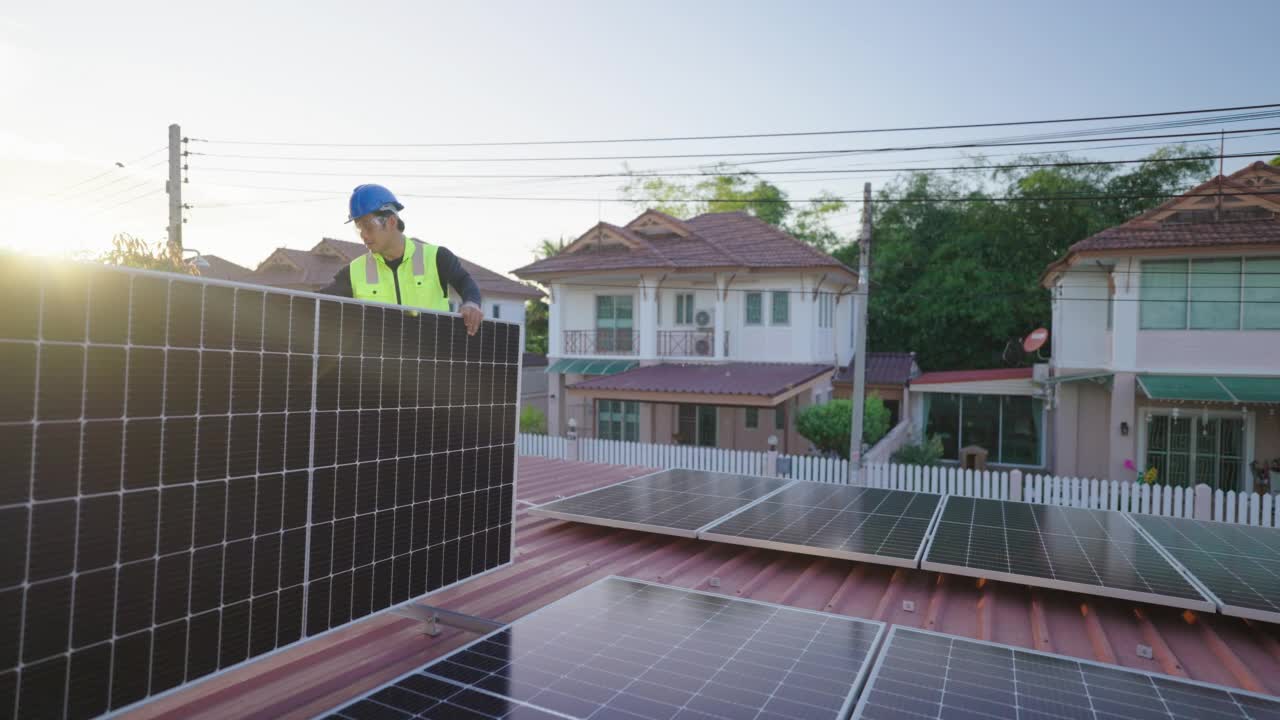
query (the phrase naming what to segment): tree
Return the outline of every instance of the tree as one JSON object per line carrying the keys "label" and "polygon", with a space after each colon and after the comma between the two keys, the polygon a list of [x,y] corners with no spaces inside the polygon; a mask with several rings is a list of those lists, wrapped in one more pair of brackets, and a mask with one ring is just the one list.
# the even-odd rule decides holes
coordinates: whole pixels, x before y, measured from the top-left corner
{"label": "tree", "polygon": [[[797,431],[814,445],[821,452],[835,452],[845,459],[849,456],[852,404],[850,400],[839,399],[818,405],[809,406],[800,411],[797,417]],[[882,399],[877,395],[867,395],[864,405],[863,443],[874,446],[888,431],[890,414]]]}
{"label": "tree", "polygon": [[691,185],[675,182],[659,176],[633,173],[621,189],[622,194],[639,207],[658,210],[678,218],[686,218],[710,212],[744,211],[772,225],[780,226],[792,210],[785,192],[773,184],[748,171],[728,172],[726,166],[715,166],[715,173]]}
{"label": "tree", "polygon": [[[1129,166],[1086,165],[1069,167],[992,168],[979,158],[970,171],[951,176],[927,172],[909,173],[879,191],[873,207],[873,270],[869,317],[869,345],[881,351],[916,351],[923,368],[999,367],[1007,343],[1050,321],[1049,296],[1038,284],[1044,269],[1073,243],[1125,221],[1208,178],[1213,166],[1210,152],[1180,146],[1160,149],[1150,157],[1162,160]],[[856,243],[837,249],[835,256],[850,265],[857,263]],[[1105,199],[1078,201],[1059,199],[1066,194]],[[968,198],[970,202],[947,202],[937,198]]]}
{"label": "tree", "polygon": [[[525,329],[526,344],[525,351],[544,354],[548,351],[549,307],[544,298],[540,297],[526,302]],[[562,252],[572,241],[562,236],[556,240],[545,238],[540,241],[533,251],[535,259],[543,259],[555,256]],[[525,283],[541,292],[542,290],[532,283]]]}
{"label": "tree", "polygon": [[1277,157],[1272,158],[1268,163],[1273,166],[1280,167],[1280,155],[1275,156]]}
{"label": "tree", "polygon": [[530,405],[526,405],[522,407],[519,421],[520,433],[539,434],[546,434],[547,430],[546,416],[537,408]]}
{"label": "tree", "polygon": [[179,249],[167,243],[157,243],[153,245],[126,233],[119,233],[112,238],[112,249],[99,256],[98,260],[106,264],[190,275],[199,274],[193,266],[183,260]]}

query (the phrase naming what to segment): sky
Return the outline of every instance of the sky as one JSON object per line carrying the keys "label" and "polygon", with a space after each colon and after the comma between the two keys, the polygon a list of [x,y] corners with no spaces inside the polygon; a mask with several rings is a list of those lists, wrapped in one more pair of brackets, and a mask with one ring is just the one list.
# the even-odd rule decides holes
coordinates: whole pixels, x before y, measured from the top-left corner
{"label": "sky", "polygon": [[[601,139],[836,130],[1125,114],[1280,102],[1274,67],[1280,1],[1243,0],[1222,8],[1182,1],[974,2],[493,2],[159,2],[75,2],[7,3],[0,19],[0,246],[41,254],[97,253],[120,231],[154,242],[165,239],[168,207],[164,191],[167,127],[178,122],[188,142],[185,247],[253,267],[278,247],[308,248],[324,237],[358,240],[347,220],[346,196],[357,183],[381,182],[401,196],[408,233],[503,273],[527,263],[541,238],[577,237],[600,220],[623,224],[640,211],[619,199],[620,178],[564,179],[441,178],[422,175],[620,173],[624,160],[562,159],[625,155],[632,170],[694,170],[719,160],[743,162],[742,152],[788,153],[972,140],[1065,129],[1072,126],[713,141],[496,147],[404,147],[411,144]],[[824,190],[857,198],[864,182],[884,185],[894,174],[846,171],[956,160],[954,149],[849,157],[804,157],[750,166],[800,201]],[[1228,139],[1227,154],[1280,150],[1280,135]],[[1090,158],[1137,158],[1154,148],[1107,149],[1075,149]],[[832,176],[769,175],[779,169],[846,169]],[[833,224],[848,234],[858,225],[856,205]],[[1280,127],[1280,118],[1221,127]],[[324,147],[305,143],[402,145],[395,147]],[[655,154],[706,154],[705,158],[635,158]],[[1228,173],[1254,160],[1227,159]]]}

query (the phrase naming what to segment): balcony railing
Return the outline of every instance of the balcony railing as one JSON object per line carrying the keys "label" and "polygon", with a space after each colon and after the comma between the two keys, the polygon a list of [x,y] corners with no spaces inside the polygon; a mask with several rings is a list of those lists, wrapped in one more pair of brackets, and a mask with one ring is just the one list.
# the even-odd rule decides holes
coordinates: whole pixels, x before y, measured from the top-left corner
{"label": "balcony railing", "polygon": [[714,330],[678,330],[674,331],[657,331],[657,352],[659,356],[694,357],[712,357],[714,353]]}
{"label": "balcony railing", "polygon": [[563,332],[564,346],[563,350],[566,355],[633,355],[637,354],[635,331],[631,329],[594,329],[590,330],[567,330]]}

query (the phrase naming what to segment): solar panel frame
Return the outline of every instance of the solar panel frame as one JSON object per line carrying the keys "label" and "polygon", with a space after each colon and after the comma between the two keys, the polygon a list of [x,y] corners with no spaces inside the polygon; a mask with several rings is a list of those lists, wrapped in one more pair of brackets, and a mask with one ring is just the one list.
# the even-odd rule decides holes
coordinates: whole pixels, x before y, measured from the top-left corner
{"label": "solar panel frame", "polygon": [[[689,470],[676,468],[660,470],[623,481],[554,500],[527,510],[530,515],[614,528],[662,534],[693,539],[698,537],[701,531],[747,508],[798,481],[739,474]],[[616,519],[593,515],[557,510],[553,506],[591,496],[617,492],[620,487],[638,487],[661,476],[675,475],[679,473],[696,473],[702,475],[713,475],[736,478],[749,478],[782,483],[763,495],[694,527],[680,527]]]}
{"label": "solar panel frame", "polygon": [[[947,508],[952,501],[1001,503],[1007,505],[1029,506],[1063,512],[1078,511],[1092,513],[1111,513],[1122,516],[1127,514],[1116,511],[1086,509],[1009,500],[996,500],[946,495],[939,509],[935,528],[928,539],[920,564],[920,569],[1039,587],[1207,612],[1216,612],[1217,604],[1205,595],[1196,581],[1179,563],[1169,561],[1168,557],[1142,533],[1135,530],[1135,535],[1142,542],[1130,544],[1147,545],[1159,557],[1198,595],[1199,599],[1130,590],[1124,588],[1078,582],[1037,575],[1014,573],[930,560],[933,547],[942,532]],[[1044,535],[1044,531],[1036,530],[1037,534]],[[1132,524],[1126,519],[1121,520],[1127,524]],[[1005,523],[1004,528],[1006,533],[1009,529]],[[971,529],[976,523],[968,523]],[[1080,536],[1073,535],[1079,542]]]}
{"label": "solar panel frame", "polygon": [[[1256,716],[1248,714],[1237,699],[1250,699],[1272,707],[1266,708],[1280,714],[1280,697],[1179,677],[1038,650],[900,625],[894,625],[888,629],[849,720],[870,720],[867,708],[873,704],[871,699],[886,663],[894,661],[894,641],[901,635],[920,635],[948,640],[982,648],[996,648],[1020,655],[1073,663],[1082,668],[1092,668],[1150,679],[1160,700],[1169,707],[1158,683],[1168,688],[1201,688],[1229,694],[1240,711],[1238,719],[1245,720]],[[1028,707],[1028,717],[1078,717],[1065,709],[1051,716],[1047,716]],[[1165,714],[1169,719],[1187,717],[1185,707],[1177,705],[1181,713],[1170,711]],[[987,713],[975,715],[961,711],[964,717],[996,717]],[[946,706],[942,704],[940,714],[945,717]],[[1027,693],[1017,692],[1016,697],[1028,697]],[[1115,714],[1104,714],[1108,718],[1119,717]],[[1104,685],[1098,683],[1095,689],[1103,689]],[[1088,681],[1082,681],[1088,693]],[[1014,705],[1015,709],[1022,710],[1022,705]],[[1017,677],[1015,668],[1013,672],[1015,683]],[[922,717],[918,712],[910,717]]]}
{"label": "solar panel frame", "polygon": [[735,603],[744,603],[829,618],[840,621],[877,627],[875,633],[855,675],[850,684],[850,689],[834,718],[846,718],[868,681],[873,664],[883,647],[890,626],[885,622],[830,613],[757,600],[750,598],[733,597],[711,592],[662,584],[645,580],[614,575],[609,575],[486,634],[345,702],[320,716],[329,720],[340,720],[353,716],[341,715],[342,710],[369,698],[388,688],[416,675],[423,675],[446,682],[459,688],[467,688],[494,698],[506,700],[517,705],[572,720],[575,716],[540,707],[535,704],[473,686],[466,686],[455,680],[429,672],[431,667],[445,662],[520,624],[552,611],[560,605],[569,603],[579,594],[606,583],[618,581],[729,601]]}
{"label": "solar panel frame", "polygon": [[[65,266],[48,270],[56,275],[69,275],[76,272],[84,273],[81,286],[69,285],[72,295],[79,295],[80,305],[70,307],[74,316],[70,325],[56,321],[54,327],[55,337],[45,337],[44,322],[46,314],[46,303],[50,303],[49,294],[58,291],[56,284],[38,285],[34,286],[10,284],[11,288],[18,288],[21,295],[29,303],[34,303],[35,310],[30,314],[29,321],[5,323],[0,322],[0,347],[6,346],[29,345],[35,348],[32,352],[33,363],[40,355],[43,347],[59,348],[64,347],[72,348],[71,354],[54,352],[53,355],[68,354],[69,357],[78,353],[80,357],[79,409],[67,408],[65,413],[60,411],[56,422],[78,423],[83,427],[97,420],[98,416],[86,413],[85,409],[91,401],[100,401],[102,398],[90,397],[91,390],[96,396],[99,390],[106,392],[109,398],[108,403],[124,403],[125,378],[120,378],[120,396],[117,400],[112,394],[116,389],[104,379],[93,375],[93,363],[88,359],[88,354],[99,348],[121,348],[121,352],[127,355],[133,349],[140,351],[140,358],[147,352],[155,351],[163,354],[181,357],[183,353],[226,353],[229,359],[237,352],[245,353],[246,368],[252,370],[256,378],[252,397],[253,407],[246,404],[235,406],[231,404],[236,396],[236,380],[231,373],[235,363],[228,367],[224,380],[229,390],[225,409],[219,409],[215,406],[212,412],[207,412],[203,405],[197,408],[194,404],[198,398],[194,390],[189,398],[182,393],[178,392],[175,402],[191,402],[190,409],[185,412],[172,412],[162,394],[159,399],[152,399],[141,395],[133,398],[140,402],[153,402],[156,409],[154,413],[158,418],[180,418],[184,415],[191,416],[191,437],[194,443],[196,436],[195,425],[200,418],[227,418],[228,425],[238,406],[244,414],[261,416],[272,413],[306,413],[311,415],[311,421],[308,425],[308,451],[305,463],[305,469],[307,487],[304,507],[302,511],[306,518],[305,523],[296,529],[303,530],[305,535],[305,543],[302,555],[304,559],[303,579],[301,584],[302,592],[300,603],[303,609],[297,616],[301,631],[294,640],[281,643],[268,651],[257,651],[246,637],[246,656],[227,664],[215,659],[215,670],[194,675],[186,672],[176,685],[171,684],[165,689],[152,692],[154,686],[154,678],[144,678],[140,681],[145,689],[140,698],[123,705],[116,705],[114,699],[103,700],[109,704],[104,710],[110,716],[129,711],[158,699],[186,689],[192,685],[204,682],[240,667],[245,663],[265,658],[287,650],[301,643],[342,629],[345,625],[340,624],[317,633],[308,633],[306,627],[306,606],[309,594],[306,590],[310,581],[310,549],[313,505],[312,500],[313,483],[312,472],[315,466],[314,455],[316,445],[314,421],[316,410],[316,399],[315,376],[318,372],[318,368],[314,361],[309,371],[312,375],[309,391],[310,393],[309,407],[299,408],[292,405],[293,400],[289,395],[294,392],[294,387],[284,387],[274,388],[274,394],[269,398],[263,391],[267,382],[263,365],[269,353],[284,356],[299,355],[314,359],[319,352],[321,312],[321,305],[325,303],[334,303],[341,307],[354,306],[358,309],[369,308],[382,312],[390,316],[395,311],[419,315],[424,314],[455,318],[460,317],[455,313],[437,313],[403,306],[379,304],[350,299],[292,290],[272,288],[248,284],[123,267],[111,267],[85,263],[73,265],[69,268]],[[502,386],[506,391],[502,397],[510,395],[512,402],[503,404],[514,406],[510,413],[510,427],[503,427],[508,417],[504,414],[496,414],[490,418],[495,435],[500,430],[504,433],[505,445],[510,445],[510,501],[504,514],[506,518],[505,522],[510,526],[509,540],[505,545],[505,560],[494,566],[475,574],[470,574],[468,569],[459,568],[459,577],[452,582],[430,590],[435,592],[483,575],[503,569],[514,561],[515,552],[514,509],[516,489],[515,484],[515,477],[518,455],[515,449],[515,441],[518,427],[521,375],[519,370],[521,357],[519,352],[523,339],[523,325],[505,320],[484,320],[485,328],[491,333],[478,342],[490,343],[490,348],[485,352],[492,352],[495,375],[498,365],[512,365],[514,370],[508,369],[506,379]],[[21,482],[23,496],[19,500],[5,495],[0,498],[0,509],[33,508],[40,504],[48,502],[35,495],[38,478],[33,474],[37,472],[36,464],[41,456],[36,437],[41,424],[48,424],[55,421],[37,414],[34,403],[27,407],[28,413],[24,415],[22,404],[18,403],[18,413],[5,413],[0,410],[0,451],[8,453],[16,449],[21,453],[30,452],[30,466],[20,460],[18,472],[24,475],[30,471],[30,485]],[[241,336],[238,331],[232,336],[232,325],[228,324],[220,328],[226,331],[227,337],[225,348],[217,345],[211,346],[202,345],[200,341],[201,335],[207,331],[204,322],[209,321],[208,317],[201,318],[201,306],[208,303],[202,296],[215,291],[222,293],[226,296],[234,298],[239,292],[254,296],[261,296],[261,309],[244,316],[247,325],[253,325],[252,331]],[[291,304],[301,300],[303,304],[312,306],[310,334],[307,342],[311,343],[311,350],[295,354],[291,348],[291,344],[299,339],[296,335],[296,329],[291,329],[283,338],[267,335],[268,324],[272,322],[270,303],[274,298],[281,298]],[[14,704],[12,710],[16,716],[27,716],[23,713],[24,707],[19,691],[19,673],[23,668],[40,670],[45,661],[38,660],[34,666],[31,662],[23,663],[20,658],[18,662],[11,668],[6,665],[0,669],[0,708],[11,699]],[[76,490],[71,499],[79,506],[87,499],[113,494],[121,498],[119,504],[120,512],[124,512],[123,501],[124,495],[131,492],[130,485],[130,464],[123,448],[115,447],[115,456],[120,464],[121,477],[114,481],[118,487],[113,490],[97,490],[90,492]],[[153,651],[151,633],[158,633],[165,625],[157,618],[160,609],[157,599],[157,595],[153,594],[149,614],[155,613],[147,626],[137,634],[148,633],[146,646],[130,647],[141,653],[135,660],[143,666],[145,672],[149,667],[152,673],[161,672],[156,666],[157,660],[151,655]],[[60,676],[64,685],[64,694],[61,701],[54,700],[56,707],[49,711],[55,716],[60,712],[65,715],[83,714],[87,711],[77,709],[76,705],[79,699],[67,684],[75,671],[74,667],[65,667],[54,675],[49,675],[44,679],[50,683]],[[118,305],[105,306],[93,304],[95,282],[107,282],[101,278],[114,278],[114,282],[125,290],[126,305],[124,313]],[[277,473],[281,475],[283,484],[289,473],[300,473],[304,472],[301,468],[289,469],[294,466],[286,463],[299,461],[299,457],[295,455],[291,461],[287,456],[287,443],[292,441],[284,435],[284,425],[279,439],[278,451],[281,455],[279,469],[263,469],[261,465],[255,470],[255,477]],[[178,293],[173,289],[180,287],[193,287],[196,301],[195,310],[197,324],[192,337],[190,325],[182,325],[182,318],[174,318],[174,312],[189,312],[191,307],[183,307],[179,305]],[[32,259],[0,253],[0,278],[7,280],[17,276],[17,272],[30,268],[37,267]],[[135,302],[134,288],[140,284],[163,290],[158,299],[164,304],[159,312],[152,306]],[[163,512],[159,506],[163,497],[163,492],[157,493],[156,506],[152,511],[138,506],[138,511],[144,513],[141,517],[145,518],[154,512],[157,537],[148,543],[164,543]],[[10,443],[3,435],[3,431],[8,427],[29,425],[31,428],[27,442]],[[192,505],[196,505],[195,490],[204,484],[205,465],[195,464],[195,455],[187,455],[192,458]],[[115,415],[102,416],[109,422],[119,422],[122,434],[126,429],[126,424],[138,420],[133,416],[120,411],[121,417],[117,420]],[[182,485],[174,486],[162,485],[160,480],[161,474],[161,457],[157,454],[154,471],[156,479],[147,488],[153,485],[161,490],[171,487],[186,487]],[[34,397],[41,392],[37,365],[32,366],[30,394]],[[19,626],[19,633],[28,625],[20,593],[18,599],[20,604],[17,609],[18,613],[14,623]],[[493,343],[500,341],[504,338],[508,343],[506,347],[507,356],[514,359],[514,363],[499,363],[503,350]],[[412,596],[402,601],[393,603],[382,610],[375,610],[371,614],[417,602],[417,596]],[[49,660],[60,660],[65,657],[65,663],[69,666],[76,660],[71,655],[71,650],[66,650],[62,656],[55,656]],[[489,397],[488,405],[496,403],[497,391],[490,392],[480,387],[481,397]],[[81,439],[86,443],[83,453],[89,451],[87,431],[82,431],[83,438],[75,438],[75,449],[79,451]],[[255,577],[237,578],[236,582],[243,582],[246,586],[255,587],[258,581]],[[181,388],[182,384],[174,385],[175,380],[171,378],[165,381],[169,394],[173,396],[175,388]],[[196,375],[188,377],[188,382],[203,386],[206,380],[197,373]],[[88,469],[77,465],[76,474],[71,481],[74,485],[77,478],[84,483],[83,472]],[[22,585],[17,586],[21,594],[26,588],[47,581],[38,579],[33,585],[24,579]],[[287,515],[292,505],[286,506],[282,487],[280,512]],[[188,612],[183,616],[188,626],[195,615],[188,604]],[[159,371],[163,373],[172,361],[166,361],[162,356]],[[127,635],[122,637],[109,638],[105,643],[117,643],[122,639],[127,639],[134,636]],[[7,299],[19,298],[18,294],[0,292],[0,297]],[[104,697],[111,698],[110,680],[104,680],[108,686],[100,692],[107,693]],[[288,367],[287,357],[279,362],[272,360],[273,365],[280,367]],[[228,435],[224,452],[232,453],[231,439]],[[127,648],[117,648],[116,655],[122,655],[127,661]],[[122,524],[116,524],[114,532],[118,535],[126,530]],[[246,521],[251,527],[256,521],[252,511]],[[68,339],[56,334],[67,331],[69,327],[72,334]],[[94,447],[99,450],[104,448],[111,449],[109,444],[97,443]],[[107,609],[106,625],[111,626],[111,609]],[[494,336],[494,327],[503,327],[502,335]],[[101,641],[85,649],[94,650],[104,645]],[[248,634],[248,610],[246,610],[244,632]],[[257,590],[250,590],[249,599],[257,598]],[[22,640],[19,634],[17,653],[21,654]],[[188,655],[196,645],[188,644],[185,651]],[[229,466],[221,477],[231,477]],[[176,658],[180,667],[187,657]],[[107,665],[112,664],[108,645]],[[266,518],[270,518],[273,513],[268,506]],[[69,626],[64,632],[69,637],[72,631]],[[209,472],[215,472],[220,465],[209,468]],[[236,311],[233,306],[229,316],[235,316]],[[100,321],[104,324],[100,329],[94,325]],[[33,295],[31,287],[35,288],[35,300],[30,300]],[[21,570],[25,573],[26,556],[24,551],[24,566]],[[194,535],[196,519],[191,520]],[[145,544],[139,547],[139,552],[145,552]],[[510,352],[511,343],[515,344],[515,352]],[[22,384],[16,382],[8,389],[13,393],[13,386]],[[91,386],[90,379],[101,384]],[[173,468],[185,467],[185,457],[182,466],[174,465]],[[280,620],[278,615],[275,623],[278,628]],[[137,314],[141,321],[137,322],[133,314]],[[242,384],[238,387],[249,388],[248,384]],[[180,366],[174,366],[169,370],[176,369],[181,370]],[[477,417],[477,423],[483,422],[483,418]],[[146,476],[140,476],[147,482],[151,482]],[[157,571],[154,567],[152,573],[153,579]],[[139,379],[146,378],[144,374],[138,375]],[[159,593],[162,589],[158,587],[154,593]],[[194,588],[187,588],[188,592],[194,592]],[[290,321],[287,325],[299,325]],[[268,463],[275,463],[275,459],[270,459]],[[26,515],[29,519],[32,515],[29,511]],[[74,538],[72,552],[80,553],[74,549]],[[6,586],[6,592],[14,590]],[[262,443],[263,446],[272,447],[267,443]],[[184,632],[195,632],[192,628]],[[196,365],[197,371],[200,366],[198,361]],[[276,612],[283,613],[282,607]],[[192,540],[192,548],[197,543]],[[108,636],[112,632],[108,626]],[[263,521],[260,516],[256,522]],[[6,603],[3,609],[9,609]],[[72,562],[79,562],[73,557]],[[73,648],[68,640],[68,647]],[[145,364],[141,366],[145,372]],[[93,715],[101,711],[95,710]],[[166,445],[167,450],[173,449]],[[73,519],[73,525],[78,523]],[[171,462],[166,458],[165,463]],[[225,539],[222,544],[226,547]],[[276,322],[280,318],[275,316]],[[495,471],[501,473],[502,469]],[[191,452],[196,452],[194,447]],[[147,558],[152,556],[142,555]],[[65,419],[60,415],[66,415]]]}
{"label": "solar panel frame", "polygon": [[[1265,568],[1276,577],[1273,583],[1280,588],[1280,553],[1272,553],[1273,557],[1242,556],[1238,554],[1205,550],[1200,542],[1190,537],[1176,526],[1215,528],[1246,535],[1268,533],[1280,539],[1280,529],[1190,518],[1179,518],[1144,514],[1138,516],[1126,515],[1127,519],[1156,547],[1166,555],[1171,562],[1183,569],[1196,585],[1198,589],[1215,603],[1217,611],[1225,615],[1280,624],[1280,597],[1275,589],[1260,590],[1239,576],[1242,569],[1237,563]],[[1238,582],[1238,586],[1264,600],[1270,609],[1232,602],[1223,598],[1232,589],[1219,584],[1206,574],[1221,570],[1230,575]],[[1169,526],[1188,540],[1187,545],[1181,546],[1162,540],[1152,528],[1161,525]],[[1217,567],[1207,569],[1203,578],[1198,568],[1198,560],[1212,560]],[[1222,557],[1229,558],[1231,562],[1223,562]],[[1220,594],[1215,588],[1225,591]]]}
{"label": "solar panel frame", "polygon": [[[917,569],[940,516],[944,496],[938,494],[859,486],[836,485],[798,480],[733,514],[721,519],[699,532],[699,539],[771,550]],[[735,533],[718,532],[740,515],[757,512],[768,505],[783,504],[782,498],[789,492],[809,487],[862,491],[853,502],[870,492],[886,494],[878,506],[895,495],[936,498],[936,502],[920,535],[914,555],[909,558],[890,555],[847,550],[826,546],[787,542]],[[853,515],[867,515],[867,519],[857,525],[855,533],[862,529],[871,516],[897,517],[898,521],[886,535],[886,543],[905,514],[894,515],[869,511],[857,511],[845,509],[838,510],[831,519],[814,533],[820,532],[842,517]],[[813,511],[817,506],[796,504],[791,506]],[[749,527],[742,532],[750,532]]]}

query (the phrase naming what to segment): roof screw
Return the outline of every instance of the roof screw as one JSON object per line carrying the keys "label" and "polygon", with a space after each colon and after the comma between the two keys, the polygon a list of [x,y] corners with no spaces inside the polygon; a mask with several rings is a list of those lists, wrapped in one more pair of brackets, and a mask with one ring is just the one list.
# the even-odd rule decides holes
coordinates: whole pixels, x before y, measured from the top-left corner
{"label": "roof screw", "polygon": [[912,600],[903,600],[902,605],[903,611],[911,613],[915,612],[915,602]]}
{"label": "roof screw", "polygon": [[708,585],[713,588],[718,588],[721,586],[721,582],[719,578],[715,576],[711,576],[708,580]]}
{"label": "roof screw", "polygon": [[1153,651],[1151,646],[1142,644],[1138,644],[1136,648],[1136,654],[1141,658],[1148,659],[1153,659]]}

